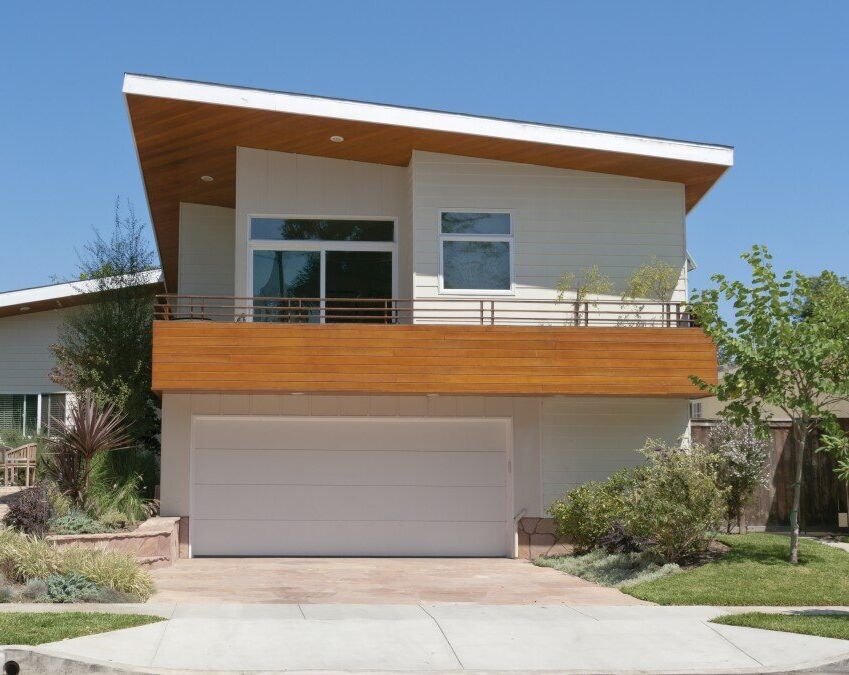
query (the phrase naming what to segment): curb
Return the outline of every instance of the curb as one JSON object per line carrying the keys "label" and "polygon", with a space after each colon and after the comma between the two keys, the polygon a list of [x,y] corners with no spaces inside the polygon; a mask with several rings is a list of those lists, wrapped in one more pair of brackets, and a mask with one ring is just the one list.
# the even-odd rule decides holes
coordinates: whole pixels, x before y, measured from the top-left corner
{"label": "curb", "polygon": [[655,675],[744,675],[751,674],[776,675],[784,673],[849,673],[849,652],[839,657],[817,662],[806,662],[781,667],[713,670],[616,671],[577,670],[517,671],[486,671],[462,670],[438,671],[377,671],[373,670],[353,671],[283,671],[218,671],[146,667],[92,659],[85,659],[59,652],[45,651],[33,647],[11,645],[5,647],[5,661],[13,660],[20,664],[22,674],[33,673],[79,675],[94,673],[105,675],[125,675],[129,673],[140,675],[175,675],[204,672],[210,675],[268,675],[285,672],[289,675],[326,675],[356,672],[362,675],[384,673],[411,675],[433,675],[437,672],[460,673],[471,675],[483,675],[512,672],[525,672],[591,675],[644,675],[649,672]]}

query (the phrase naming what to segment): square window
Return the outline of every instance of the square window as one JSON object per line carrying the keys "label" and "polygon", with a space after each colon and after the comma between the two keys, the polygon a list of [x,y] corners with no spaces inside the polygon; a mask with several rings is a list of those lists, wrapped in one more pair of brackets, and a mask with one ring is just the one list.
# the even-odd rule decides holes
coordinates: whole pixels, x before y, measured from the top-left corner
{"label": "square window", "polygon": [[441,290],[449,292],[469,292],[486,291],[503,293],[512,291],[511,247],[512,243],[512,227],[510,214],[502,212],[484,212],[442,211],[440,217]]}

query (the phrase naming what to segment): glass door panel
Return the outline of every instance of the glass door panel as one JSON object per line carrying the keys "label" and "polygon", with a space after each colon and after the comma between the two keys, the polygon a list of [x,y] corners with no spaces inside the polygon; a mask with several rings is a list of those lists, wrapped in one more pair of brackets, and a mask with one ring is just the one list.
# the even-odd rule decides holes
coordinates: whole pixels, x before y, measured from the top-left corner
{"label": "glass door panel", "polygon": [[[393,323],[393,314],[390,300],[392,296],[392,253],[388,251],[329,251],[325,252],[325,293],[328,299],[326,303],[326,322]],[[336,302],[332,299],[344,299]]]}
{"label": "glass door panel", "polygon": [[270,299],[254,301],[254,321],[266,322],[315,323],[320,322],[320,302],[316,300],[300,300],[304,298],[318,299],[321,295],[321,251],[282,251],[256,250],[253,254],[253,296]]}

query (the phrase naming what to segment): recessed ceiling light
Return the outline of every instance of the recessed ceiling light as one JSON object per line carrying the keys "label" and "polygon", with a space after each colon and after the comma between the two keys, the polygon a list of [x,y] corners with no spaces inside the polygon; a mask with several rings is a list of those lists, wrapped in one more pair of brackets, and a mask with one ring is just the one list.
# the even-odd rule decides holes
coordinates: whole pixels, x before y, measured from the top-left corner
{"label": "recessed ceiling light", "polygon": [[426,396],[428,398],[435,398],[439,397],[439,394],[437,393],[427,393]]}
{"label": "recessed ceiling light", "polygon": [[343,136],[338,135],[334,135],[330,137],[330,140],[335,143],[340,143],[344,141],[345,140]]}
{"label": "recessed ceiling light", "polygon": [[29,306],[23,306],[19,308],[20,311],[25,312],[30,310],[32,308]]}
{"label": "recessed ceiling light", "polygon": [[303,396],[304,394],[304,392],[291,392],[290,395],[293,396]]}
{"label": "recessed ceiling light", "polygon": [[201,175],[201,180],[205,182],[211,182],[215,179],[211,176],[209,175],[203,175],[202,177]]}

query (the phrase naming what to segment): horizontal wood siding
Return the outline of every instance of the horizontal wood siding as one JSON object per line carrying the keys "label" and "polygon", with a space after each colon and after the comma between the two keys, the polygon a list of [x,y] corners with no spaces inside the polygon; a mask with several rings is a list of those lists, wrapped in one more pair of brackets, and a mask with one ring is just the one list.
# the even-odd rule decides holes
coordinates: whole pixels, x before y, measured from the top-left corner
{"label": "horizontal wood siding", "polygon": [[716,376],[715,347],[700,329],[605,328],[418,325],[381,326],[189,322],[155,321],[154,326],[153,387],[155,391],[250,391],[257,392],[416,393],[531,395],[551,394],[694,397],[700,394],[687,377],[693,373],[713,382]]}

